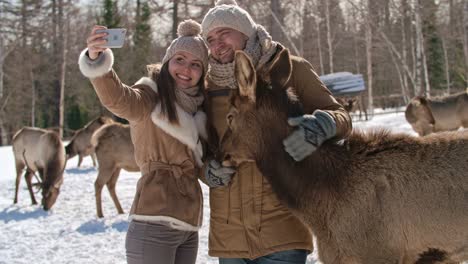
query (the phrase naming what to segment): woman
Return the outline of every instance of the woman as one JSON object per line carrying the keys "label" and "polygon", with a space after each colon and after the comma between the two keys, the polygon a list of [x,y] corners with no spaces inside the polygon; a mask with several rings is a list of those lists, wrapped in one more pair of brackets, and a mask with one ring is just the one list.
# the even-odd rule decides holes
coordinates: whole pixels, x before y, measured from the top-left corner
{"label": "woman", "polygon": [[126,239],[127,263],[195,263],[198,249],[198,231],[202,223],[202,193],[197,179],[198,169],[201,165],[203,152],[200,139],[206,139],[206,115],[200,110],[203,100],[203,82],[207,67],[208,52],[200,34],[200,25],[191,19],[180,23],[178,30],[179,37],[173,41],[167,50],[161,66],[148,65],[149,77],[143,77],[131,87],[121,82],[112,68],[113,56],[110,49],[100,47],[106,43],[105,33],[95,33],[103,26],[95,26],[87,39],[87,48],[81,54],[79,60],[80,71],[90,79],[102,104],[117,116],[127,119],[130,124],[132,141],[134,145],[136,162],[140,167],[142,175],[138,182],[136,193],[130,213],[130,223]]}

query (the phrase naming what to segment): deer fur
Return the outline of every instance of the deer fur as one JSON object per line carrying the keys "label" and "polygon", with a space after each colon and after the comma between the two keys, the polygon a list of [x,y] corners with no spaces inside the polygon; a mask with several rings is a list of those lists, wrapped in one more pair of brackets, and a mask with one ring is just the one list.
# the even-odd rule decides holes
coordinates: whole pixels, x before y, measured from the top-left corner
{"label": "deer fur", "polygon": [[468,128],[468,91],[444,97],[430,99],[419,96],[412,99],[407,106],[405,113],[406,120],[410,123],[412,127],[421,137],[435,132],[456,130],[461,127]]}
{"label": "deer fur", "polygon": [[98,175],[95,182],[95,196],[96,200],[97,216],[101,218],[103,217],[101,192],[105,184],[106,185],[119,214],[123,214],[124,212],[116,194],[115,188],[121,169],[124,169],[131,172],[136,172],[140,170],[138,165],[136,163],[134,155],[134,147],[130,135],[130,129],[129,125],[125,125],[118,123],[114,123],[101,126],[93,135],[91,141],[94,148],[97,159],[99,165],[98,170]]}
{"label": "deer fur", "polygon": [[95,158],[94,149],[91,143],[91,138],[94,132],[98,129],[105,124],[113,123],[113,121],[110,117],[102,116],[91,121],[82,128],[77,130],[73,136],[69,143],[66,147],[66,152],[68,159],[72,158],[77,155],[79,156],[78,167],[80,167],[84,157],[91,156],[94,168],[96,166],[96,162]]}
{"label": "deer fur", "polygon": [[63,181],[63,172],[65,168],[66,162],[65,150],[58,133],[48,130],[29,127],[22,127],[13,137],[13,141],[12,145],[14,156],[17,175],[16,175],[14,204],[18,202],[18,190],[23,170],[25,170],[24,175],[31,198],[33,204],[37,204],[32,187],[31,180],[35,172],[39,172],[39,176],[41,180],[42,198],[41,204],[44,210],[48,210],[52,208],[60,192],[60,187]]}
{"label": "deer fur", "polygon": [[284,151],[282,142],[293,129],[287,125],[287,118],[300,115],[302,110],[292,88],[284,87],[291,73],[291,64],[288,50],[283,50],[265,76],[258,77],[249,58],[244,52],[236,52],[235,69],[239,90],[232,96],[230,110],[227,116],[228,128],[221,141],[220,154],[224,165],[235,165],[244,160],[254,160],[259,169],[269,182],[280,200],[300,219],[308,226],[317,239],[319,257],[324,264],[389,264],[456,263],[468,259],[468,132],[449,132],[423,137],[415,137],[404,134],[391,134],[385,131],[376,131],[369,133],[354,131],[347,139],[337,142],[329,140],[303,161],[297,163]]}

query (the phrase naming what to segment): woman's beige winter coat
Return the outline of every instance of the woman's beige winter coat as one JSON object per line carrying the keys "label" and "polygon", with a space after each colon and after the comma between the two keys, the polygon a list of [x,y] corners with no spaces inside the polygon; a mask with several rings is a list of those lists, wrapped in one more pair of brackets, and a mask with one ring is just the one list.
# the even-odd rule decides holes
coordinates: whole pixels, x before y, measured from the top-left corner
{"label": "woman's beige winter coat", "polygon": [[202,224],[202,192],[197,178],[199,168],[202,164],[201,158],[203,153],[199,137],[206,137],[206,115],[202,112],[198,112],[194,115],[184,112],[180,106],[176,105],[179,121],[179,125],[169,123],[162,115],[158,95],[158,88],[154,79],[147,77],[143,77],[134,85],[130,87],[122,83],[112,69],[113,61],[112,51],[108,49],[99,56],[95,61],[91,61],[84,50],[81,55],[79,61],[80,68],[83,74],[90,79],[102,104],[114,114],[129,121],[132,141],[135,148],[135,159],[141,170],[143,176],[138,181],[136,193],[130,213],[130,218],[139,221],[166,223],[176,229],[191,231],[197,231]]}
{"label": "woman's beige winter coat", "polygon": [[[227,258],[256,258],[280,251],[295,249],[313,250],[312,236],[308,229],[284,206],[280,202],[274,193],[271,186],[259,171],[254,162],[245,162],[240,165],[229,186],[210,189],[210,204],[211,214],[210,218],[209,255]],[[334,117],[337,127],[337,138],[344,138],[351,130],[351,120],[349,115],[344,109],[332,96],[319,79],[309,62],[299,57],[291,56],[293,69],[291,78],[287,86],[294,87],[304,108],[305,113],[311,113],[317,109],[325,110]],[[213,118],[213,124],[220,140],[226,130],[226,115],[230,107],[229,96],[233,90],[208,82],[207,89],[209,108],[206,113]]]}

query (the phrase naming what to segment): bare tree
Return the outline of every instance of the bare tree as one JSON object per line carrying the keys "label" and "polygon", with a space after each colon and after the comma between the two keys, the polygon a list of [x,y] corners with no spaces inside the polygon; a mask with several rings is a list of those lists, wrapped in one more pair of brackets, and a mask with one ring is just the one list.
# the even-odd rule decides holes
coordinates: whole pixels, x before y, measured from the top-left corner
{"label": "bare tree", "polygon": [[365,4],[366,5],[365,12],[365,32],[366,54],[367,76],[368,101],[369,112],[372,116],[374,108],[373,97],[373,61],[372,44],[373,46],[372,38],[373,40],[372,23],[373,22],[372,15],[371,0],[367,0]]}
{"label": "bare tree", "polygon": [[329,0],[325,0],[325,16],[327,44],[328,48],[329,66],[329,72],[332,73],[334,72],[333,59],[333,50],[331,26],[330,23],[331,23],[330,12],[330,4]]}
{"label": "bare tree", "polygon": [[464,86],[468,87],[468,1],[465,0],[464,3],[463,10],[463,28],[462,26],[463,34],[463,46],[465,62],[465,81],[466,85]]}
{"label": "bare tree", "polygon": [[173,21],[172,22],[172,37],[173,39],[177,38],[177,34],[178,20],[178,6],[179,0],[173,0],[173,6],[172,11],[173,9],[172,17]]}
{"label": "bare tree", "polygon": [[442,38],[442,42],[444,58],[445,73],[446,79],[446,94],[449,95],[450,93],[451,86],[450,73],[450,67],[449,63],[448,50],[446,42],[447,41],[443,39],[445,38]]}

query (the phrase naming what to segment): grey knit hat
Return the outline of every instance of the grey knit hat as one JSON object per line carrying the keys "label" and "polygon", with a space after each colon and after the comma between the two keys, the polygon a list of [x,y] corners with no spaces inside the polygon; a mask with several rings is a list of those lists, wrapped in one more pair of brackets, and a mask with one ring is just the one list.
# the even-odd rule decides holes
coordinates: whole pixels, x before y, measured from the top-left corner
{"label": "grey knit hat", "polygon": [[205,73],[208,69],[208,50],[206,45],[200,34],[201,32],[201,25],[193,20],[189,19],[184,21],[179,24],[177,32],[179,37],[173,40],[169,47],[167,49],[164,57],[161,64],[163,64],[170,60],[178,51],[184,51],[189,53],[202,61]]}
{"label": "grey knit hat", "polygon": [[256,24],[251,17],[248,12],[238,6],[236,0],[218,0],[215,5],[215,7],[211,8],[205,16],[202,22],[202,33],[204,38],[206,39],[209,32],[214,29],[220,27],[224,27],[231,28],[238,31],[242,33],[248,37],[252,36],[256,31]]}

